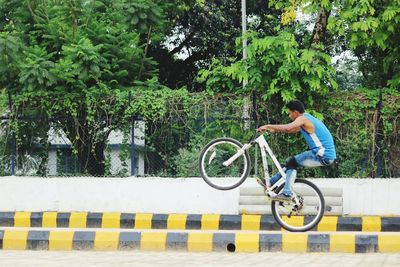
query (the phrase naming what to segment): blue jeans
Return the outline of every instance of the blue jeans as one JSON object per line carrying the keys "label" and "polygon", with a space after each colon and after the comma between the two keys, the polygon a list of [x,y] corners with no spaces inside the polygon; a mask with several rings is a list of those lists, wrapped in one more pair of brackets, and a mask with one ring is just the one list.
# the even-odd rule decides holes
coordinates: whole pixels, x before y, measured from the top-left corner
{"label": "blue jeans", "polygon": [[[299,167],[315,167],[326,166],[332,164],[335,160],[321,158],[321,157],[316,155],[311,151],[306,151],[295,156],[294,156]],[[283,190],[283,194],[290,196],[292,195],[292,185],[294,184],[297,174],[297,169],[289,168],[282,168],[286,174],[286,178],[285,185]],[[271,177],[270,183],[273,185],[282,177],[279,172]]]}

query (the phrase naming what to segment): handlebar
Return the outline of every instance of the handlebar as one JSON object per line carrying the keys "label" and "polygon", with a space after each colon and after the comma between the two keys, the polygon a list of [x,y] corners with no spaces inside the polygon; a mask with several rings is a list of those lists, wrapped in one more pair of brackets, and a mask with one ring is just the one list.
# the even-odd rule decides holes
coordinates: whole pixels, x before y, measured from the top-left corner
{"label": "handlebar", "polygon": [[255,132],[254,137],[251,139],[250,144],[253,144],[257,138],[261,136],[262,135],[268,134],[267,133],[267,131],[261,132],[263,131],[258,131],[258,129],[256,129]]}

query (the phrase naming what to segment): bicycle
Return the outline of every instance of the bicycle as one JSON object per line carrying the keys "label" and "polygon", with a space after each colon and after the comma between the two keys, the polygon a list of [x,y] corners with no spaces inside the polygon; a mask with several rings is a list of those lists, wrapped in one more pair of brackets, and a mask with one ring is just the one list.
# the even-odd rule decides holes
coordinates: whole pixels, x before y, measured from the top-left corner
{"label": "bicycle", "polygon": [[[307,231],[314,228],[318,224],[322,218],[325,210],[325,201],[320,189],[313,183],[304,179],[296,179],[292,186],[293,198],[289,201],[275,200],[272,198],[282,191],[285,183],[286,177],[285,171],[275,156],[263,134],[256,134],[255,138],[249,143],[243,145],[237,140],[230,138],[221,138],[215,139],[210,142],[202,149],[199,159],[199,166],[201,175],[207,184],[216,189],[221,190],[230,190],[239,186],[249,177],[251,166],[251,161],[248,151],[254,144],[258,144],[260,148],[265,179],[267,184],[264,188],[265,195],[271,200],[271,211],[273,216],[280,226],[289,231],[298,232]],[[278,170],[282,177],[274,184],[270,186],[270,179],[268,167],[268,162],[266,153],[268,153],[271,160]],[[299,225],[299,221],[291,216],[304,216],[304,221],[303,225]]]}

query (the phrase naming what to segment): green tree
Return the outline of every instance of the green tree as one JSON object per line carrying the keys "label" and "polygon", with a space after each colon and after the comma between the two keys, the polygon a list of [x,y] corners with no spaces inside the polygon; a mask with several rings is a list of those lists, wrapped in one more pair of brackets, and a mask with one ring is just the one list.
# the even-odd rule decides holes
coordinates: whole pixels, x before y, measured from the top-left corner
{"label": "green tree", "polygon": [[[149,47],[149,54],[158,62],[160,70],[160,82],[171,88],[179,88],[186,85],[189,91],[199,91],[204,90],[204,86],[195,82],[196,77],[199,70],[206,68],[212,64],[212,58],[226,59],[236,56],[235,42],[236,38],[240,37],[242,29],[241,20],[241,2],[228,0],[207,1],[197,0],[180,0],[174,2],[176,8],[170,8],[168,13],[169,27],[167,34],[167,38],[162,43],[158,43]],[[249,19],[249,28],[254,31],[270,35],[276,32],[275,26],[279,25],[279,17],[280,11],[269,8],[267,2],[262,0],[247,0],[247,12]]]}
{"label": "green tree", "polygon": [[[81,166],[81,171],[95,175],[104,175],[104,151],[107,138],[111,130],[128,124],[126,118],[128,92],[157,87],[157,82],[146,83],[157,75],[156,63],[146,54],[150,42],[159,42],[164,34],[165,13],[163,9],[167,5],[162,1],[118,1],[104,0],[100,1],[66,0],[59,1],[47,0],[34,1],[24,0],[5,1],[0,0],[0,87],[5,88],[13,94],[14,108],[13,112],[21,116],[30,116],[52,118],[53,127],[62,129],[71,141]],[[46,134],[49,125],[48,121],[43,120],[42,128]],[[42,135],[42,140],[48,139]]]}
{"label": "green tree", "polygon": [[365,1],[346,1],[337,5],[337,9],[341,10],[331,17],[329,24],[329,30],[334,34],[344,36],[345,40],[343,48],[350,49],[358,59],[360,70],[363,76],[363,86],[377,89],[386,87],[399,88],[400,84],[400,71],[398,62],[400,55],[399,51],[400,35],[400,27],[398,26],[400,21],[400,1],[396,0],[387,0],[377,1],[367,0]]}
{"label": "green tree", "polygon": [[294,9],[300,8],[304,13],[316,18],[309,44],[316,44],[321,43],[325,44],[326,52],[332,55],[339,54],[346,51],[350,51],[357,57],[359,69],[363,76],[362,86],[378,89],[385,87],[398,88],[400,71],[397,63],[399,59],[399,46],[400,36],[398,24],[399,24],[400,0],[383,0],[347,1],[329,0],[317,1],[295,0],[272,0],[269,4],[284,11],[282,17],[289,17],[288,21],[293,23],[295,17],[287,15],[292,13]]}
{"label": "green tree", "polygon": [[[340,12],[335,13],[330,20],[328,27],[331,33],[342,37],[345,41],[342,48],[351,50],[358,60],[358,68],[362,76],[361,84],[364,88],[373,92],[379,90],[376,94],[377,95],[377,104],[373,109],[375,112],[373,130],[370,136],[369,148],[371,152],[369,156],[372,167],[371,176],[382,175],[385,163],[383,157],[393,159],[398,158],[399,154],[396,144],[397,139],[393,133],[397,126],[385,115],[385,105],[389,104],[392,99],[396,99],[396,94],[400,88],[400,68],[398,63],[400,59],[399,49],[400,37],[400,27],[398,26],[400,21],[400,1],[396,0],[387,0],[377,1],[367,0],[365,1],[348,1],[335,3]],[[398,109],[393,101],[391,107],[392,111]]]}
{"label": "green tree", "polygon": [[[223,67],[223,63],[216,59],[215,64],[208,70],[201,72],[200,81],[205,81],[209,90],[218,90],[238,92],[248,92],[254,89],[260,92],[264,100],[277,99],[281,102],[287,102],[296,98],[303,99],[311,105],[320,95],[325,95],[331,90],[338,88],[334,76],[334,69],[330,64],[331,60],[328,54],[313,49],[301,48],[296,39],[294,34],[288,31],[284,31],[275,36],[265,36],[261,37],[253,33],[249,35],[248,55],[248,59],[244,60],[234,60],[230,65]],[[229,77],[234,80],[240,83],[244,80],[248,80],[248,86],[242,91],[237,84],[227,81],[225,77]]]}

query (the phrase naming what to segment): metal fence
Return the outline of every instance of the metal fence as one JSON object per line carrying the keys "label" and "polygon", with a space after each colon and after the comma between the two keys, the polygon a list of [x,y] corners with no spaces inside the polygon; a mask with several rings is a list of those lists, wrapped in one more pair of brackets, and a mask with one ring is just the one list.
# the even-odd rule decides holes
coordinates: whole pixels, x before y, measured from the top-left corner
{"label": "metal fence", "polygon": [[[212,139],[225,136],[234,138],[243,143],[248,142],[253,136],[258,125],[274,121],[270,118],[267,109],[258,108],[254,101],[248,105],[247,114],[243,115],[243,109],[237,108],[236,99],[214,98],[205,108],[204,103],[192,107],[190,114],[172,113],[164,118],[151,121],[135,117],[131,125],[122,129],[114,129],[108,133],[106,140],[102,146],[88,146],[89,150],[100,150],[95,156],[83,157],[76,145],[56,123],[56,118],[45,120],[41,118],[10,118],[6,116],[0,120],[0,175],[33,176],[91,176],[114,177],[142,176],[185,177],[199,176],[198,159],[201,148]],[[378,162],[371,159],[371,146],[367,143],[363,146],[356,145],[358,155],[352,147],[354,127],[364,127],[356,123],[337,126],[337,118],[326,116],[326,122],[333,133],[338,150],[339,160],[335,166],[304,171],[301,175],[309,177],[343,177],[366,176],[370,160],[379,168],[390,170],[378,176],[400,176],[400,163],[393,158],[393,153],[382,154]],[[301,136],[271,135],[268,140],[280,161],[305,149]],[[253,161],[252,175],[261,175],[261,161],[256,150],[249,151]],[[386,151],[396,151],[396,143],[382,143]],[[275,107],[276,113],[281,115],[279,109]],[[284,121],[285,115],[278,120]]]}
{"label": "metal fence", "polygon": [[[231,136],[242,140],[251,134],[256,126],[255,117],[243,116],[243,111],[235,107],[235,101],[228,97],[218,97],[208,100],[208,104],[201,103],[191,108],[189,113],[174,109],[181,103],[169,103],[174,113],[170,112],[164,117],[151,121],[146,121],[138,116],[132,118],[131,125],[126,126],[122,129],[113,129],[107,132],[104,142],[93,142],[89,140],[70,140],[72,135],[68,135],[61,122],[61,118],[22,117],[14,116],[3,116],[0,121],[0,175],[31,176],[97,176],[116,177],[139,176],[198,176],[197,159],[200,148],[211,139],[222,136]],[[246,130],[250,133],[243,134]]]}
{"label": "metal fence", "polygon": [[[197,176],[197,158],[201,148],[207,142],[216,137],[235,135],[241,139],[244,132],[248,131],[247,137],[251,135],[255,126],[253,122],[248,123],[249,119],[235,117],[225,118],[196,118],[189,121],[183,121],[179,118],[170,118],[170,122],[147,122],[141,119],[136,119],[130,131],[116,130],[111,131],[103,151],[104,155],[103,161],[104,171],[97,176],[119,177],[132,176]],[[99,162],[87,160],[84,164],[80,158],[75,147],[62,130],[54,128],[50,125],[43,141],[39,137],[33,138],[30,133],[20,134],[18,138],[11,128],[12,120],[3,118],[1,122],[2,132],[1,131],[2,144],[0,151],[0,175],[31,176],[94,176],[89,170]],[[35,120],[30,119],[29,122],[21,120],[19,122],[32,124],[30,131],[35,131]],[[31,140],[20,140],[21,136],[25,136]]]}
{"label": "metal fence", "polygon": [[0,175],[32,176],[82,176],[93,175],[87,170],[99,163],[104,167],[103,173],[99,176],[139,176],[144,175],[144,166],[143,157],[140,156],[143,150],[145,141],[144,140],[145,122],[142,120],[135,120],[133,129],[127,133],[119,130],[115,130],[111,131],[108,137],[103,151],[104,157],[98,161],[88,158],[85,163],[80,159],[76,149],[65,133],[50,123],[47,131],[45,135],[41,137],[37,137],[31,133],[37,130],[36,126],[37,119],[19,119],[17,124],[31,124],[29,128],[24,127],[23,129],[28,132],[16,134],[12,127],[14,121],[8,118],[1,119],[1,133],[2,145],[0,148]]}

